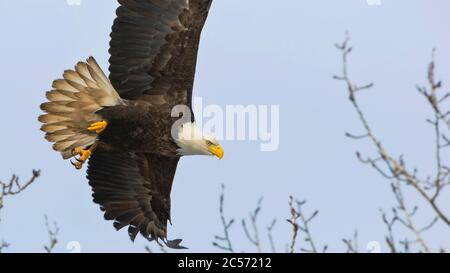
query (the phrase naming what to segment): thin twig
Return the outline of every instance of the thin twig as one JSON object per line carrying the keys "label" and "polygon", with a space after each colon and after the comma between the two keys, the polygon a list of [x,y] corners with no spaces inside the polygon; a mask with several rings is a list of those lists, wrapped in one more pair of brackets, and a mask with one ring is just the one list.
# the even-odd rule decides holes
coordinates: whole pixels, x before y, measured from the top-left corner
{"label": "thin twig", "polygon": [[[309,225],[312,220],[317,217],[317,216],[319,212],[318,210],[314,211],[312,215],[308,217],[306,217],[303,211],[303,207],[306,203],[306,201],[296,201],[297,205],[297,210],[298,214],[300,217],[301,223],[299,227],[301,231],[305,233],[304,241],[305,240],[310,245],[310,249],[302,248],[300,249],[304,252],[308,252],[317,253],[318,251],[314,242]],[[326,249],[326,245],[325,248],[323,249]]]}
{"label": "thin twig", "polygon": [[49,244],[46,246],[44,246],[44,250],[45,249],[47,253],[52,253],[58,242],[58,238],[57,237],[59,232],[59,228],[56,222],[53,222],[53,227],[50,226],[47,215],[45,215],[45,223],[47,230],[49,238]]}
{"label": "thin twig", "polygon": [[[404,219],[397,215],[396,210],[394,210],[395,215],[395,219],[412,232],[416,238],[416,242],[420,243],[422,247],[424,252],[431,252],[430,248],[425,240],[423,239],[422,234],[425,231],[429,229],[437,222],[437,218],[434,218],[432,222],[422,229],[418,229],[412,219],[412,218],[417,211],[419,207],[415,207],[410,213],[407,208],[405,199],[402,191],[400,182],[398,181],[391,184],[391,187],[398,204],[398,209],[403,212]],[[409,250],[409,246],[411,245],[411,241],[407,241],[405,238],[404,242],[405,250]]]}
{"label": "thin twig", "polygon": [[389,219],[387,213],[386,213],[382,210],[380,210],[382,217],[383,222],[386,226],[388,230],[388,234],[385,238],[385,240],[389,248],[391,253],[395,253],[399,252],[397,250],[396,242],[393,231],[393,227],[395,223],[397,220],[396,215],[393,217]]}
{"label": "thin twig", "polygon": [[[16,195],[26,190],[40,175],[40,171],[38,170],[32,170],[32,176],[26,183],[22,184],[19,181],[19,177],[13,174],[11,178],[8,182],[4,182],[0,181],[0,213],[4,205],[4,197],[11,195],[11,196]],[[3,250],[3,249],[7,248],[11,245],[10,244],[4,241],[0,244],[0,254]],[[1,216],[0,218],[0,223],[1,221]]]}
{"label": "thin twig", "polygon": [[250,233],[247,227],[245,219],[242,219],[242,226],[244,230],[245,234],[247,238],[256,248],[259,254],[260,253],[262,252],[261,243],[259,237],[259,232],[257,222],[258,216],[262,208],[261,207],[261,203],[262,205],[263,198],[261,197],[258,201],[256,209],[252,212],[250,212],[250,219],[253,230],[253,237]]}
{"label": "thin twig", "polygon": [[213,242],[213,246],[214,246],[222,250],[234,253],[234,250],[231,241],[229,233],[229,229],[230,229],[234,222],[234,219],[228,220],[226,220],[224,213],[224,207],[225,191],[225,187],[222,183],[222,191],[220,197],[220,201],[219,210],[221,221],[223,227],[223,231],[224,235],[220,236],[216,235],[215,238],[217,241]]}
{"label": "thin twig", "polygon": [[11,179],[7,182],[4,182],[0,181],[0,211],[3,207],[4,203],[3,201],[5,196],[12,195],[16,195],[22,192],[28,188],[40,175],[40,171],[38,170],[33,170],[32,173],[32,177],[25,184],[21,184],[19,181],[19,177],[15,175],[13,175]]}
{"label": "thin twig", "polygon": [[347,238],[342,239],[343,243],[345,244],[347,249],[346,250],[347,253],[359,253],[358,233],[358,232],[359,231],[355,230],[353,236],[353,238],[351,238],[345,239]]}
{"label": "thin twig", "polygon": [[277,252],[276,249],[273,238],[272,233],[273,230],[276,224],[277,220],[275,219],[274,218],[272,222],[267,228],[267,232],[270,245],[272,253],[276,253]]}
{"label": "thin twig", "polygon": [[289,253],[295,253],[295,245],[297,240],[299,228],[299,226],[297,222],[297,220],[299,217],[299,216],[294,205],[294,198],[291,196],[290,195],[289,203],[291,218],[287,220],[292,226],[292,233],[289,251],[291,252]]}
{"label": "thin twig", "polygon": [[[289,202],[290,209],[291,215],[291,219],[287,220],[292,226],[292,234],[290,246],[290,251],[291,253],[295,252],[295,246],[298,236],[300,232],[304,233],[304,241],[308,244],[310,248],[301,247],[300,249],[302,252],[313,253],[317,253],[318,250],[311,234],[311,231],[309,225],[312,220],[316,218],[319,212],[318,210],[314,211],[312,215],[306,216],[303,211],[303,207],[306,203],[306,201],[301,201],[295,200],[291,195]],[[329,248],[325,245],[321,251],[324,252]]]}

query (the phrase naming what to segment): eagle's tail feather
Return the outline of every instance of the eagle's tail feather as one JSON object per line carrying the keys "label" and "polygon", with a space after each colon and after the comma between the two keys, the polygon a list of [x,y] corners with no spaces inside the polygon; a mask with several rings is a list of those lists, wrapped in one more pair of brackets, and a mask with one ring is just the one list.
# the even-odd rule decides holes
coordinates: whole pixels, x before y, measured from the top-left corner
{"label": "eagle's tail feather", "polygon": [[40,116],[39,121],[44,123],[40,129],[46,133],[46,139],[54,143],[53,148],[61,153],[65,160],[73,156],[72,150],[79,147],[87,148],[96,142],[97,134],[86,129],[92,124],[102,119],[95,113],[104,107],[116,105],[122,103],[121,99],[93,57],[91,57],[85,62],[80,62],[75,66],[75,70],[66,70],[63,75],[63,79],[55,80],[52,85],[53,89],[46,94],[48,101],[42,104],[41,108],[46,114]]}

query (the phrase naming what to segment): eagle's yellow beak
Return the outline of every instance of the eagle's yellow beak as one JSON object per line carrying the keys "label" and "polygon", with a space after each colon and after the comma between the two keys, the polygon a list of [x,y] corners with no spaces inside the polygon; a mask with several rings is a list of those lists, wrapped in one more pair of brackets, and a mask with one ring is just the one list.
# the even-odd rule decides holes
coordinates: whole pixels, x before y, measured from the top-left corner
{"label": "eagle's yellow beak", "polygon": [[224,155],[224,151],[221,146],[217,145],[212,145],[208,147],[209,151],[218,158],[221,159],[222,159]]}

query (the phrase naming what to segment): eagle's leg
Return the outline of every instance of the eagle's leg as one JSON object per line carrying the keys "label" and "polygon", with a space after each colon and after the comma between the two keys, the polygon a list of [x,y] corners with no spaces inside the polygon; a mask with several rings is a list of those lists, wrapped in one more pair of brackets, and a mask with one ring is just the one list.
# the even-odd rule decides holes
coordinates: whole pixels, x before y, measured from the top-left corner
{"label": "eagle's leg", "polygon": [[[96,143],[92,145],[87,149],[84,149],[81,147],[74,148],[72,151],[72,154],[74,157],[75,155],[76,162],[72,162],[71,160],[71,164],[75,166],[75,168],[79,170],[80,169],[84,166],[83,165],[94,151],[97,145]],[[79,158],[76,157],[77,156],[79,156]]]}
{"label": "eagle's leg", "polygon": [[[78,170],[82,168],[84,164],[93,152],[98,144],[95,143],[92,145],[87,149],[83,147],[77,147],[72,150],[72,154],[75,158],[77,162],[71,162],[71,164],[75,166]],[[103,121],[96,122],[91,124],[90,125],[87,129],[88,131],[93,132],[99,134],[105,130],[108,124],[105,120],[101,120]],[[75,156],[79,156],[78,158]]]}
{"label": "eagle's leg", "polygon": [[91,124],[87,129],[92,132],[97,132],[95,133],[99,134],[105,130],[108,124],[105,120],[101,120],[103,121],[96,122]]}

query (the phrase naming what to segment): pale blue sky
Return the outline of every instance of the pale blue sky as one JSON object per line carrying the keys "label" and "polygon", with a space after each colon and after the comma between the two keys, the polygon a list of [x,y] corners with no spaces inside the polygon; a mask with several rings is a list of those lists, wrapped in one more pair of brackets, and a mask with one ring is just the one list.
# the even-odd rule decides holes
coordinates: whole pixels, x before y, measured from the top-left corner
{"label": "pale blue sky", "polygon": [[[394,202],[388,183],[368,167],[360,164],[355,157],[355,150],[372,153],[371,145],[347,139],[343,134],[348,131],[359,133],[361,127],[348,101],[345,87],[331,77],[340,71],[340,55],[332,44],[342,41],[346,29],[350,32],[355,49],[350,60],[350,74],[359,82],[374,81],[377,87],[361,95],[361,102],[376,133],[394,154],[405,153],[406,160],[422,167],[424,173],[433,169],[432,131],[424,121],[431,113],[421,97],[415,90],[415,84],[426,84],[425,72],[433,47],[437,47],[438,75],[447,88],[450,77],[450,39],[448,35],[450,2],[446,0],[424,1],[382,0],[382,6],[368,6],[365,0],[334,1],[330,0],[215,0],[202,37],[194,95],[203,97],[205,104],[280,104],[281,125],[280,148],[277,152],[262,153],[257,142],[225,142],[226,158],[221,161],[203,157],[192,157],[181,160],[175,180],[172,196],[173,227],[169,230],[170,238],[182,238],[191,251],[217,251],[211,244],[214,235],[222,231],[218,214],[218,196],[222,182],[227,188],[226,213],[239,219],[246,216],[261,195],[265,197],[261,221],[262,231],[274,216],[279,219],[275,232],[279,250],[283,250],[289,236],[290,226],[283,220],[289,217],[287,203],[289,194],[308,201],[308,208],[321,210],[319,216],[311,226],[319,244],[328,243],[331,251],[343,251],[341,238],[352,234],[358,227],[362,246],[373,240],[383,241],[385,231],[379,215],[379,208],[388,209]],[[42,170],[42,177],[26,192],[16,197],[6,199],[0,226],[0,237],[11,243],[10,252],[39,251],[47,240],[43,214],[57,221],[61,229],[57,251],[66,252],[65,245],[71,241],[79,241],[83,252],[141,252],[148,243],[140,238],[132,245],[125,230],[116,233],[111,222],[104,221],[98,206],[91,201],[91,191],[85,178],[85,171],[79,172],[53,152],[40,131],[37,117],[40,113],[39,106],[54,79],[60,77],[63,71],[91,55],[95,56],[103,68],[107,70],[109,34],[117,2],[108,0],[94,1],[82,0],[82,6],[68,6],[64,0],[0,0],[0,32],[1,84],[0,116],[2,149],[0,179],[7,180],[13,172],[26,179],[34,167]],[[440,225],[424,236],[436,247],[450,245],[447,228]],[[254,250],[244,238],[242,230],[237,224],[233,230],[235,248],[249,251]],[[425,205],[420,219],[428,219],[430,212]],[[420,198],[414,193],[409,198],[413,203]],[[446,211],[450,212],[450,204],[441,204]]]}

